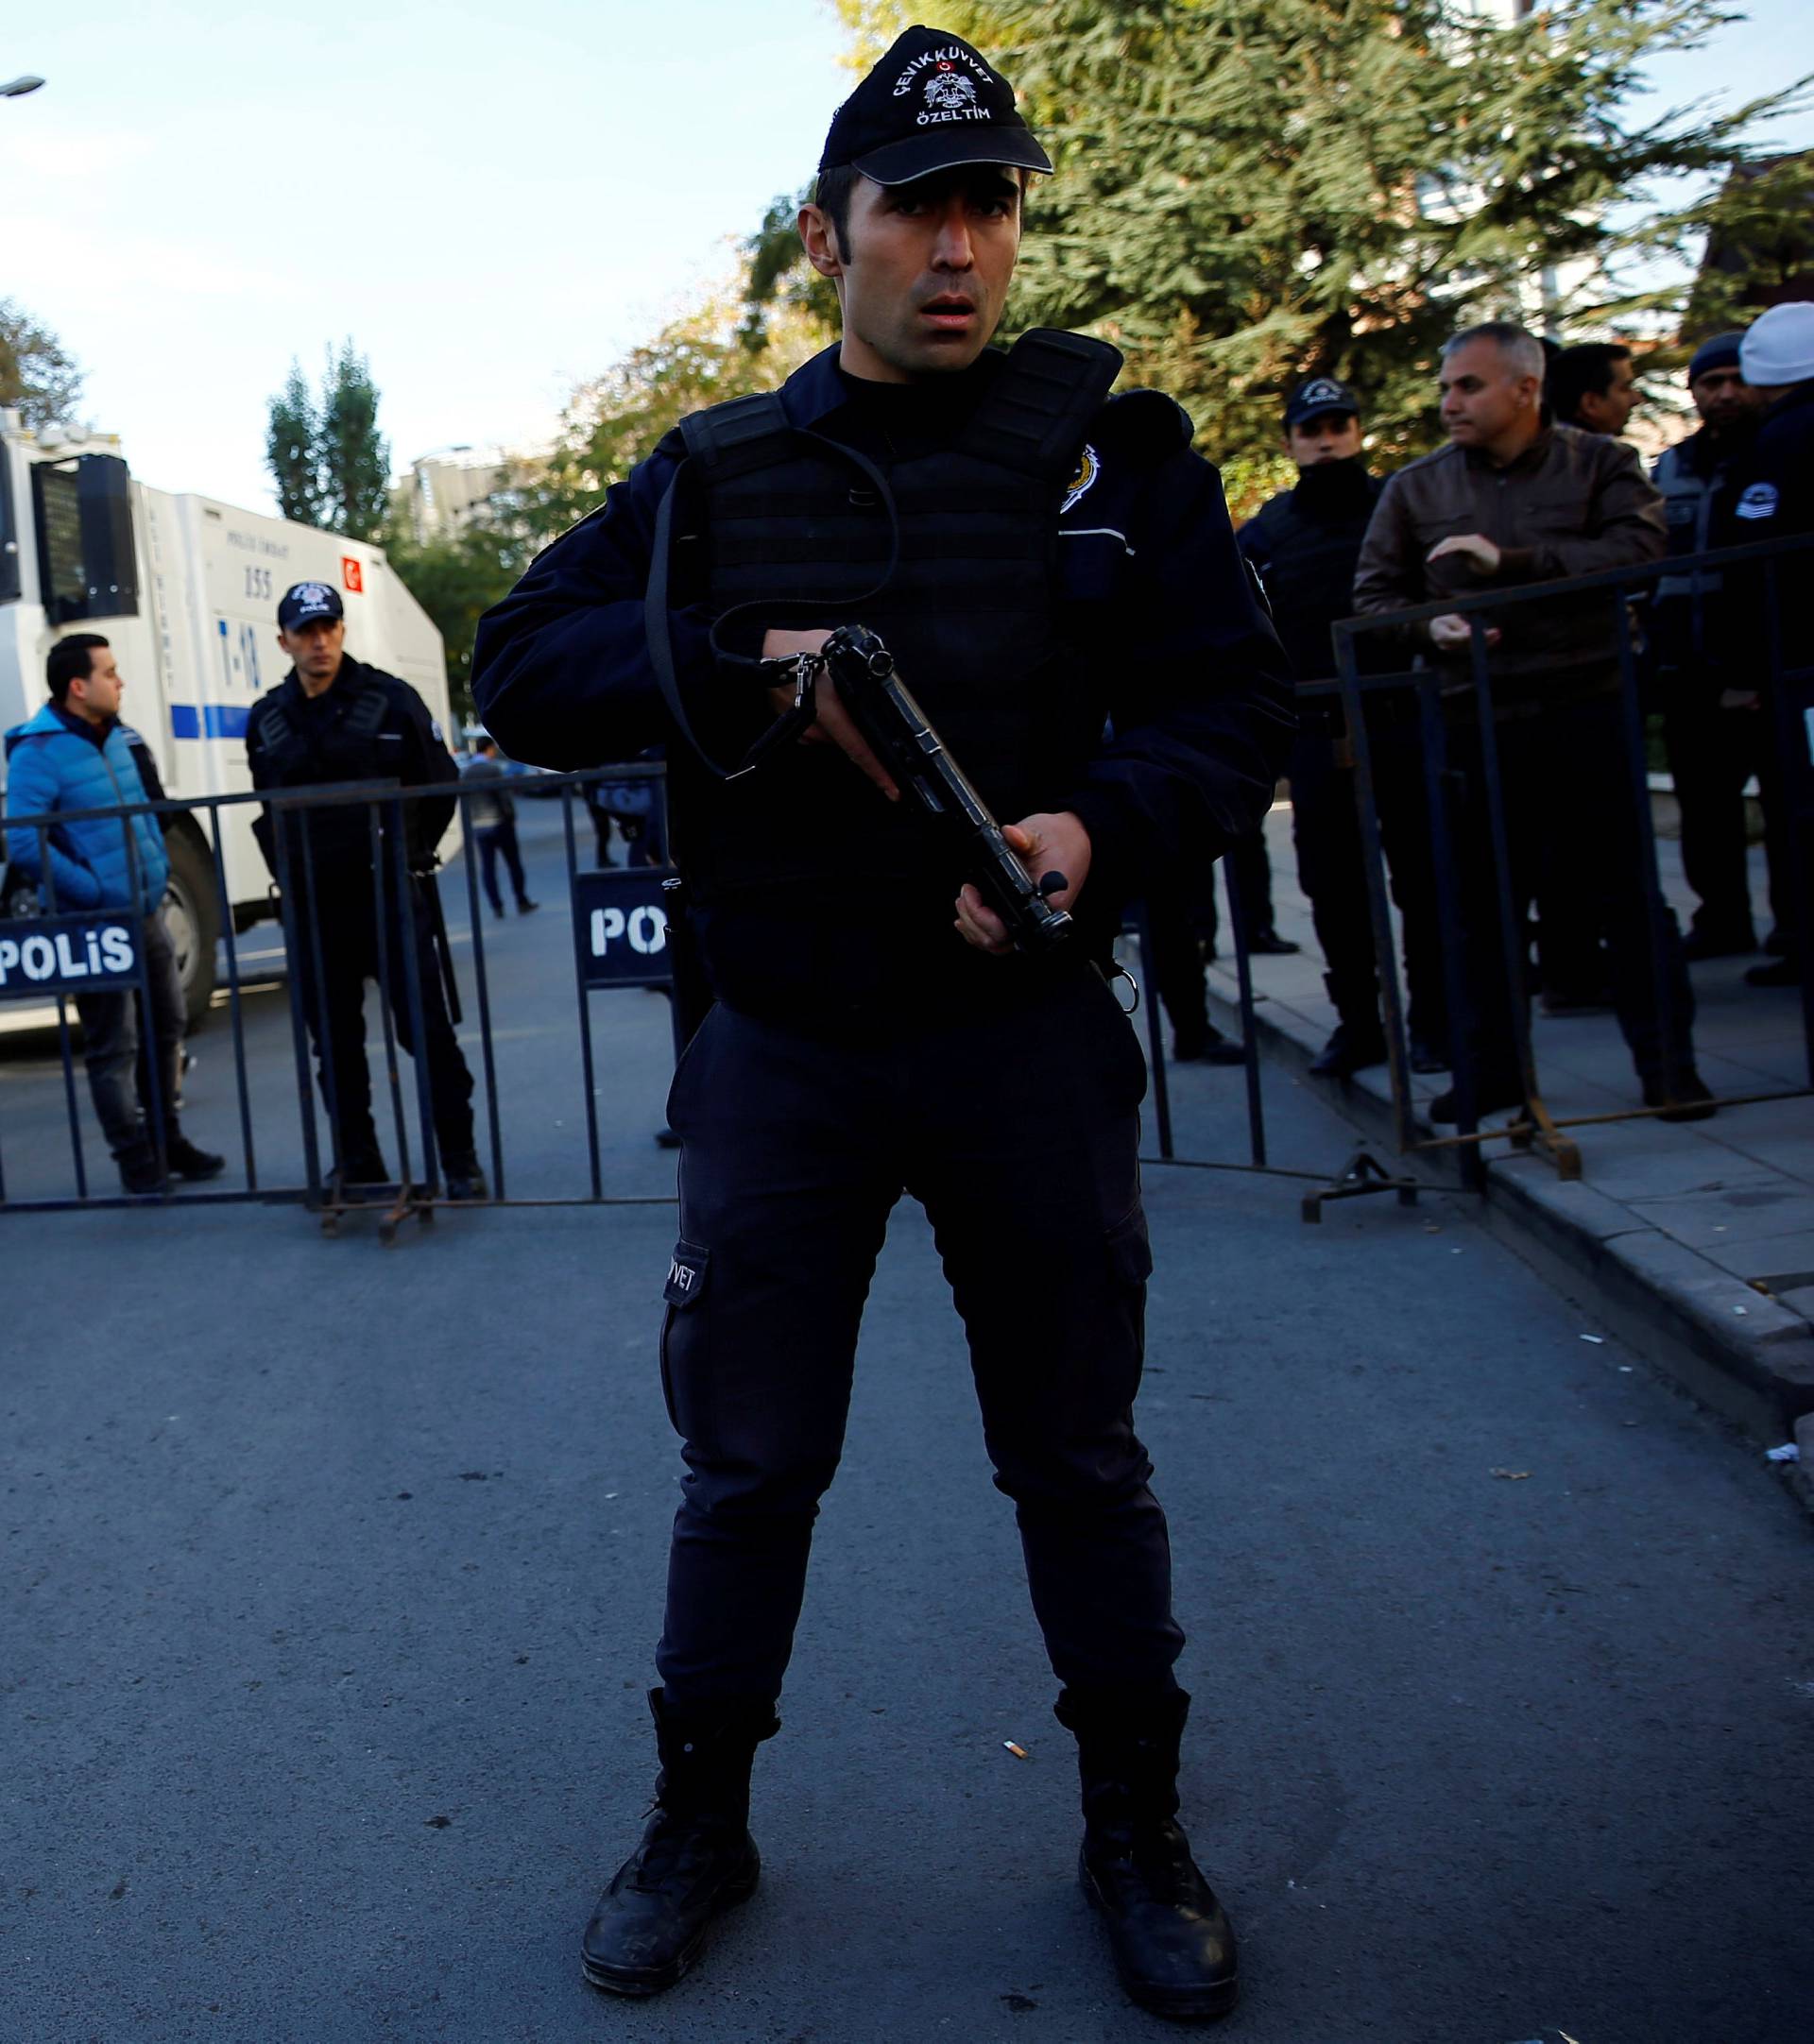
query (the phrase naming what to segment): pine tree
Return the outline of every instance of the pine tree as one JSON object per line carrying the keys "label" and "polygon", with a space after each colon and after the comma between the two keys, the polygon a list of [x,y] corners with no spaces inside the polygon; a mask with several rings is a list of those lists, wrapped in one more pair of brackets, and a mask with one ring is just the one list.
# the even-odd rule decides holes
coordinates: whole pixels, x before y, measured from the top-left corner
{"label": "pine tree", "polygon": [[[1616,319],[1672,327],[1691,274],[1683,262],[1731,198],[1669,196],[1669,180],[1717,178],[1751,161],[1747,132],[1789,93],[1715,117],[1674,113],[1635,125],[1631,103],[1643,65],[1662,50],[1697,46],[1723,19],[1715,0],[1570,0],[1502,26],[1443,0],[950,0],[939,17],[1007,73],[1060,175],[1035,187],[1008,329],[1041,324],[1096,331],[1124,349],[1128,382],[1160,383],[1192,410],[1204,445],[1220,459],[1275,451],[1281,395],[1302,376],[1331,373],[1357,386],[1388,457],[1433,443],[1432,366],[1442,339],[1470,319],[1512,314],[1552,326]],[[840,0],[861,60],[915,15],[883,0]],[[1662,287],[1642,270],[1661,255],[1678,259]]]}
{"label": "pine tree", "polygon": [[315,526],[325,526],[323,489],[318,459],[318,429],[315,400],[298,363],[293,360],[283,391],[269,400],[266,451],[266,464],[272,474],[281,517]]}
{"label": "pine tree", "polygon": [[381,532],[386,520],[389,492],[388,446],[377,430],[378,392],[371,380],[368,365],[348,338],[336,358],[331,351],[318,418],[318,447],[333,530],[357,538],[371,539]]}
{"label": "pine tree", "polygon": [[10,299],[0,299],[0,407],[19,410],[25,424],[35,430],[72,423],[82,383],[82,373],[56,337]]}
{"label": "pine tree", "polygon": [[371,380],[368,366],[349,338],[337,352],[330,346],[319,395],[312,391],[298,363],[293,360],[283,390],[269,400],[266,454],[282,515],[319,528],[361,538],[375,538],[385,527],[388,509],[388,448],[377,428],[378,392]]}

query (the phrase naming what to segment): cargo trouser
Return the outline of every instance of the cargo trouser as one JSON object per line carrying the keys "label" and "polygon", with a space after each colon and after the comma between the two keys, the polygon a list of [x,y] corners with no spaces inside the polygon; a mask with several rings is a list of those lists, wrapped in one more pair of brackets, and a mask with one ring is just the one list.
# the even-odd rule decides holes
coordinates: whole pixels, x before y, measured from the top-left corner
{"label": "cargo trouser", "polygon": [[[393,885],[385,884],[384,941],[381,947],[370,868],[353,867],[317,875],[321,970],[318,979],[309,921],[309,895],[302,887],[294,889],[295,970],[316,1057],[321,1096],[334,1122],[337,1152],[343,1161],[376,1140],[367,1048],[365,983],[382,979],[396,1039],[404,1050],[426,1064],[437,1148],[443,1159],[464,1160],[473,1153],[472,1082],[449,1015],[427,909],[415,882],[408,893],[416,972],[425,1042],[416,1044],[409,944]],[[413,1089],[405,1093],[406,1114],[415,1106]]]}
{"label": "cargo trouser", "polygon": [[1145,1279],[1152,1268],[1136,1160],[1144,1059],[1113,995],[1092,972],[1017,1011],[836,1041],[714,1006],[676,1072],[668,1116],[681,1139],[679,1235],[666,1286],[661,1375],[688,1472],[674,1531],[659,1676],[676,1704],[779,1695],[799,1610],[813,1522],[841,1454],[861,1315],[890,1211],[904,1190],[923,1203],[967,1335],[986,1450],[1018,1516],[1035,1614],[1056,1676],[1070,1686],[1169,1685],[1183,1638],[1172,1616],[1169,1540],[1130,1411],[1141,1373]]}

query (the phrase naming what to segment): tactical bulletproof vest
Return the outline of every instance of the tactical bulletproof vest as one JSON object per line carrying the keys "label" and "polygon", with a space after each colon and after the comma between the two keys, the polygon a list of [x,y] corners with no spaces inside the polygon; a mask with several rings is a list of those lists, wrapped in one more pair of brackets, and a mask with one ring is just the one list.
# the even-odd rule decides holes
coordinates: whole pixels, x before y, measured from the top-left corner
{"label": "tactical bulletproof vest", "polygon": [[[953,756],[1004,822],[1049,803],[1073,783],[1099,743],[1104,716],[1103,678],[1061,643],[1057,516],[1087,430],[1120,367],[1120,354],[1104,343],[1059,332],[1033,332],[1016,344],[967,421],[947,445],[878,468],[830,439],[789,424],[777,394],[740,399],[693,416],[681,427],[702,517],[703,561],[696,584],[714,621],[739,610],[737,642],[757,645],[763,622],[800,628],[856,620],[879,633]],[[929,879],[925,835],[907,803],[890,807],[832,747],[793,746],[752,775],[713,785],[694,762],[674,761],[682,856],[698,897],[748,889]]]}
{"label": "tactical bulletproof vest", "polygon": [[[396,773],[395,761],[385,761],[379,739],[390,707],[383,684],[366,677],[350,690],[337,680],[325,704],[296,707],[279,691],[261,705],[259,735],[272,786],[294,787],[378,779]],[[286,842],[297,847],[305,827],[312,859],[340,864],[368,862],[370,855],[370,811],[361,803],[293,812]]]}
{"label": "tactical bulletproof vest", "polygon": [[260,737],[278,784],[294,786],[378,777],[383,771],[378,739],[389,707],[381,686],[368,681],[339,695],[332,695],[326,707],[294,712],[281,696],[272,696],[262,716]]}

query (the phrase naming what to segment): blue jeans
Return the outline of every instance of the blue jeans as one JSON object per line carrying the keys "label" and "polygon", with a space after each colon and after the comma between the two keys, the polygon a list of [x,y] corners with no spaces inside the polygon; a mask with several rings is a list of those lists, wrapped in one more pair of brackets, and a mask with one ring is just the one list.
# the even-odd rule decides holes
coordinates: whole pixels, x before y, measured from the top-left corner
{"label": "blue jeans", "polygon": [[[74,996],[82,1027],[85,1068],[96,1115],[114,1158],[146,1151],[151,1142],[152,1086],[140,1055],[139,989]],[[144,920],[140,932],[151,1009],[149,1042],[155,1061],[157,1104],[166,1141],[178,1135],[177,1098],[180,1049],[186,1025],[186,1011],[175,952],[160,912]]]}
{"label": "blue jeans", "polygon": [[476,836],[481,857],[483,887],[493,910],[501,916],[505,911],[498,881],[497,863],[501,855],[508,871],[515,899],[520,906],[526,901],[527,895],[514,820],[508,820],[477,829]]}

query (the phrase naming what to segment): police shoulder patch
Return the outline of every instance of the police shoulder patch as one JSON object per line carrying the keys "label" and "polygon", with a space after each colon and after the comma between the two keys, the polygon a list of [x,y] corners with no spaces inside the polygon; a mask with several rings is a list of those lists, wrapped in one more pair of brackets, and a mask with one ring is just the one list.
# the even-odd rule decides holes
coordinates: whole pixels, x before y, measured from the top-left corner
{"label": "police shoulder patch", "polygon": [[1776,484],[1769,482],[1756,482],[1749,485],[1741,494],[1735,507],[1736,516],[1750,520],[1759,520],[1774,517],[1779,507],[1779,493]]}
{"label": "police shoulder patch", "polygon": [[1087,443],[1082,450],[1077,469],[1066,486],[1066,493],[1062,502],[1060,515],[1068,514],[1098,479],[1101,464],[1096,449]]}

